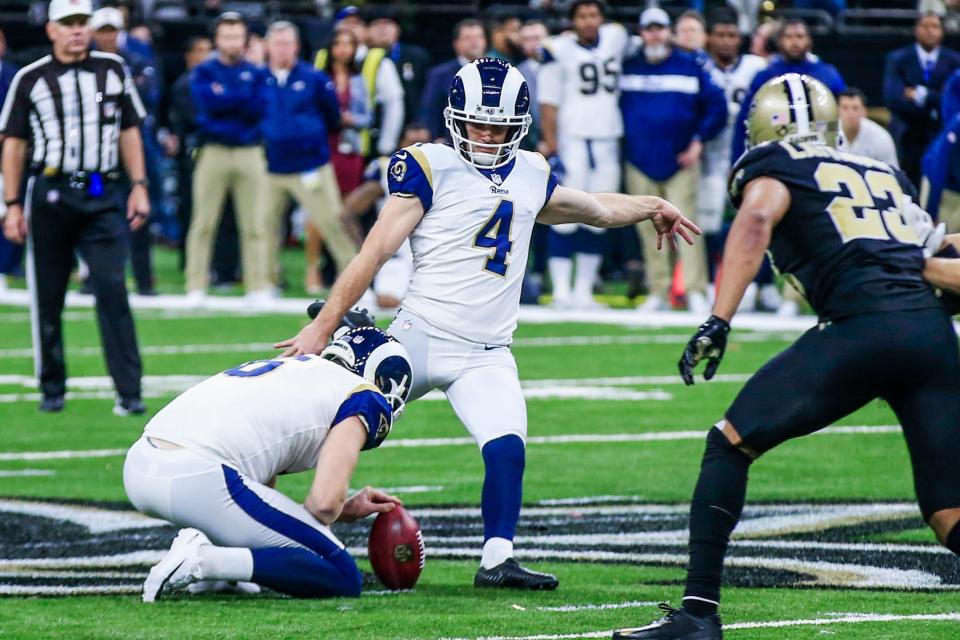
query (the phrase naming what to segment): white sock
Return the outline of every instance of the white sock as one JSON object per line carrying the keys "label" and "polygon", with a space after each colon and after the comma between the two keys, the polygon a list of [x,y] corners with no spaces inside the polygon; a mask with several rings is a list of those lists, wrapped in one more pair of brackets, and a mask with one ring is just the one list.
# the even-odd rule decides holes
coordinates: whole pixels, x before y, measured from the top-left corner
{"label": "white sock", "polygon": [[579,302],[589,301],[593,300],[593,289],[602,261],[602,256],[595,254],[578,253],[576,256],[576,270],[574,290],[574,299]]}
{"label": "white sock", "polygon": [[568,258],[552,257],[548,259],[548,264],[553,290],[553,301],[565,301],[569,299],[571,290],[572,260]]}
{"label": "white sock", "polygon": [[498,537],[493,537],[486,541],[483,548],[481,563],[481,567],[485,569],[490,569],[500,564],[513,556],[513,541]]}
{"label": "white sock", "polygon": [[250,581],[253,574],[253,561],[250,549],[235,547],[222,547],[211,545],[202,545],[197,552],[200,560],[198,579],[207,580]]}

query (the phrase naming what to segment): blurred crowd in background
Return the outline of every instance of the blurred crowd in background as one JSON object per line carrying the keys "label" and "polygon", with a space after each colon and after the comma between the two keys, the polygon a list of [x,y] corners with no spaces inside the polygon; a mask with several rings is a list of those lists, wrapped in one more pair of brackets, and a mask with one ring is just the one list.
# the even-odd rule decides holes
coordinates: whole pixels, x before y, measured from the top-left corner
{"label": "blurred crowd in background", "polygon": [[[856,13],[842,0],[803,0],[778,17],[769,1],[733,0],[728,4],[633,7],[628,20],[602,2],[534,0],[458,21],[448,34],[446,59],[437,56],[447,45],[420,46],[419,25],[371,7],[338,6],[319,0],[310,15],[270,15],[258,3],[231,5],[209,0],[197,8],[180,1],[148,0],[134,4],[102,2],[88,23],[94,48],[123,56],[149,114],[142,126],[152,210],[151,224],[131,234],[131,272],[139,295],[168,291],[157,279],[151,254],[157,244],[177,250],[188,297],[200,303],[212,288],[241,285],[253,304],[264,304],[289,289],[320,295],[355,254],[387,191],[385,169],[391,153],[409,144],[448,140],[443,114],[452,77],[463,64],[489,55],[517,65],[531,87],[534,124],[523,146],[549,158],[562,183],[588,190],[657,194],[672,200],[705,229],[705,241],[676,255],[652,252],[654,239],[635,230],[537,229],[522,302],[569,308],[594,308],[610,293],[643,300],[642,309],[708,311],[725,234],[732,215],[726,196],[727,172],[744,148],[743,116],[754,92],[763,81],[789,71],[805,72],[820,79],[838,96],[845,149],[901,166],[918,188],[922,206],[960,232],[960,55],[943,44],[945,34],[958,27],[957,2],[936,0],[905,8],[914,42],[885,52],[863,73],[882,78],[882,97],[873,103],[814,49],[814,38],[826,23]],[[743,306],[792,316],[802,309],[798,297],[782,290],[769,266],[747,293]],[[381,306],[395,306],[401,302],[412,266],[407,248],[389,262],[374,288]],[[39,47],[10,48],[0,33],[0,102],[18,69],[43,54]],[[205,26],[172,45],[158,38],[159,25],[187,19]],[[0,269],[10,277],[22,276],[18,248],[0,239]],[[284,249],[302,250],[306,256],[304,272],[284,270]]]}

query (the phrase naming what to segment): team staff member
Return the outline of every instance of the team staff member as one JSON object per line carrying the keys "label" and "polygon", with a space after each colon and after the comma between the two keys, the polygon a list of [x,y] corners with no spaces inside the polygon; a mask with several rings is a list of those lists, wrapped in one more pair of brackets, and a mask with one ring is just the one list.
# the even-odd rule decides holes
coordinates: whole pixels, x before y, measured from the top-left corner
{"label": "team staff member", "polygon": [[[2,162],[7,210],[4,228],[6,238],[19,244],[28,242],[27,283],[34,297],[31,312],[35,360],[43,398],[39,409],[46,412],[63,410],[66,374],[60,317],[76,250],[88,264],[108,367],[119,397],[113,411],[119,415],[144,413],[141,397],[141,362],[124,280],[124,267],[127,256],[127,232],[120,204],[120,159],[132,184],[125,211],[131,229],[140,229],[150,212],[139,125],[146,114],[131,77],[120,56],[88,50],[91,36],[87,23],[91,15],[90,0],[53,0],[49,6],[46,32],[52,43],[52,53],[23,68],[15,77],[0,116],[0,131],[5,137]],[[26,193],[19,192],[28,144],[33,150]]]}
{"label": "team staff member", "polygon": [[227,11],[217,19],[214,29],[216,54],[195,68],[191,77],[191,94],[194,100],[202,145],[199,150],[193,183],[193,211],[186,247],[186,291],[191,302],[200,303],[205,298],[215,234],[228,193],[232,195],[240,233],[244,286],[249,298],[262,302],[269,297],[269,285],[266,272],[266,245],[265,220],[262,194],[266,192],[266,168],[261,143],[261,122],[266,112],[266,71],[244,59],[248,32],[241,14]]}
{"label": "team staff member", "polygon": [[324,73],[299,60],[299,34],[295,25],[286,21],[277,21],[268,28],[266,43],[270,65],[266,91],[268,107],[263,124],[269,175],[267,218],[268,242],[267,266],[278,275],[279,222],[290,196],[304,207],[323,236],[327,246],[337,264],[338,271],[342,271],[356,254],[355,246],[337,216],[342,206],[339,188],[331,165],[328,132],[340,126],[339,107],[332,80]]}

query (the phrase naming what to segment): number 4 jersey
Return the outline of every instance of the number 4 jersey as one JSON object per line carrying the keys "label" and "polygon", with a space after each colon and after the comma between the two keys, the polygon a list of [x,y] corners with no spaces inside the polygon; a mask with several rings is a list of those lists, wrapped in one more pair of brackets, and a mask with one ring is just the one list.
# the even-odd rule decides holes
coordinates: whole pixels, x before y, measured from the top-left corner
{"label": "number 4 jersey", "polygon": [[778,180],[789,189],[791,201],[789,210],[774,229],[770,245],[771,258],[778,271],[803,293],[822,321],[858,314],[942,306],[940,301],[922,277],[924,260],[917,236],[902,216],[904,196],[916,199],[915,190],[903,173],[881,162],[841,152],[828,146],[772,142],[758,146],[742,156],[733,169],[729,187],[732,203],[739,209],[746,184],[765,175]]}
{"label": "number 4 jersey", "polygon": [[392,195],[419,198],[426,213],[409,237],[414,263],[414,272],[402,307],[438,328],[469,341],[491,345],[508,345],[517,324],[522,281],[527,262],[530,239],[536,218],[558,183],[541,154],[522,151],[504,167],[491,170],[479,170],[464,162],[453,148],[438,144],[424,144],[403,148],[392,157],[388,171],[389,190]]}

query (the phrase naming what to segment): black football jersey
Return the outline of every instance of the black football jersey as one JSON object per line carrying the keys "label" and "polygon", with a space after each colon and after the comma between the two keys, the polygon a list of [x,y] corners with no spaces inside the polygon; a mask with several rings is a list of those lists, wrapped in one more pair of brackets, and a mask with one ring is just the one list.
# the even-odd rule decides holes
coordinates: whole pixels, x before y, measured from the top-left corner
{"label": "black football jersey", "polygon": [[822,320],[867,313],[935,307],[941,303],[922,276],[924,260],[918,237],[901,215],[904,196],[918,199],[914,188],[902,173],[881,162],[843,152],[827,146],[773,142],[756,147],[741,157],[733,169],[728,187],[734,207],[740,208],[744,187],[752,180],[765,176],[780,180],[790,191],[791,207],[774,229],[769,249],[775,268],[803,294]]}

